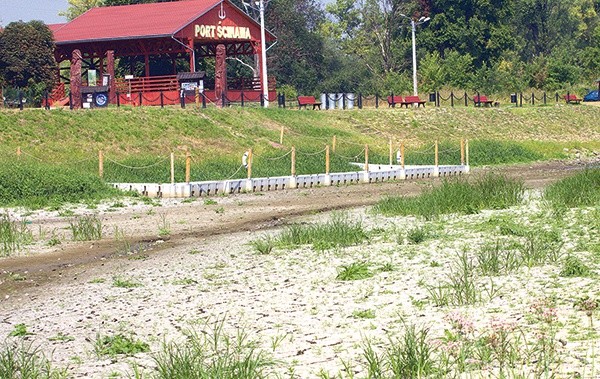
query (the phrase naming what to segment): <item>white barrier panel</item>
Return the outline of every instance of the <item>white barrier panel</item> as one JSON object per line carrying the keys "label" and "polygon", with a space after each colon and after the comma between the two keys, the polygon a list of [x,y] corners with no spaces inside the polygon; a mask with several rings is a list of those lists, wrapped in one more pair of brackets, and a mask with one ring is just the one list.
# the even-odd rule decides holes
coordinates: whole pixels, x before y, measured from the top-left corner
{"label": "white barrier panel", "polygon": [[443,177],[461,175],[469,172],[470,167],[465,165],[452,166],[448,165],[438,166],[405,166],[404,170],[400,165],[369,165],[369,172],[364,172],[364,164],[354,164],[360,167],[363,171],[337,173],[290,176],[244,179],[239,179],[220,181],[208,181],[185,183],[166,184],[156,183],[112,183],[113,187],[123,191],[137,192],[144,196],[153,197],[176,198],[195,197],[246,192],[255,192],[281,190],[292,188],[309,188],[320,186],[355,184],[367,181],[368,183],[395,180],[429,178],[435,177],[437,172]]}

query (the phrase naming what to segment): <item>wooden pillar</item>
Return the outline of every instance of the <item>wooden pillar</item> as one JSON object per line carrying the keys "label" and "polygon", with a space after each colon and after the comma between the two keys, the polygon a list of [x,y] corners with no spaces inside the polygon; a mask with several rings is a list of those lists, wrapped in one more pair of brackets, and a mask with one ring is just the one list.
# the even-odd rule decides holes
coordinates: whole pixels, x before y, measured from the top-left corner
{"label": "wooden pillar", "polygon": [[103,178],[104,168],[104,159],[102,150],[99,150],[98,154],[99,158],[99,177],[102,178]]}
{"label": "wooden pillar", "polygon": [[185,171],[185,182],[188,183],[190,182],[191,174],[191,155],[189,150],[186,151]]}
{"label": "wooden pillar", "polygon": [[325,174],[328,175],[329,175],[330,169],[330,149],[328,144],[326,147],[326,163]]}
{"label": "wooden pillar", "polygon": [[291,176],[296,176],[296,151],[294,146],[292,146],[291,155]]}
{"label": "wooden pillar", "polygon": [[145,71],[145,76],[148,77],[150,76],[150,68],[149,55],[147,54],[144,55]]}
{"label": "wooden pillar", "polygon": [[81,96],[82,76],[81,78],[82,70],[82,55],[80,50],[76,49],[72,52],[70,71],[70,89],[72,96],[72,106],[74,109],[78,109],[82,107]]}
{"label": "wooden pillar", "polygon": [[465,164],[465,146],[464,139],[461,139],[460,144],[460,153],[461,155],[460,160],[460,164],[463,165]]}
{"label": "wooden pillar", "polygon": [[215,88],[216,102],[217,106],[222,107],[224,106],[222,96],[227,93],[227,84],[226,61],[226,48],[224,44],[220,44],[216,46],[215,69]]}
{"label": "wooden pillar", "polygon": [[116,94],[115,77],[115,67],[114,54],[114,50],[108,50],[106,53],[106,58],[107,74],[110,75],[109,84],[109,100],[113,103],[117,103],[115,98]]}
{"label": "wooden pillar", "polygon": [[389,165],[392,166],[393,164],[393,145],[392,138],[389,138]]}
{"label": "wooden pillar", "polygon": [[188,41],[188,45],[190,53],[190,72],[196,72],[196,68],[195,55],[194,51],[195,47],[194,39],[189,39]]}

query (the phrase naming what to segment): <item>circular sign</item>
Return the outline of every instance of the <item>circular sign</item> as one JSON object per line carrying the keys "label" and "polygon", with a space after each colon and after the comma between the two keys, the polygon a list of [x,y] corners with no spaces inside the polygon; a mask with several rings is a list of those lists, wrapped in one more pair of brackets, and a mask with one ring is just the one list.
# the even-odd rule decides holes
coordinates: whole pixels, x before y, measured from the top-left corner
{"label": "circular sign", "polygon": [[94,99],[95,105],[99,107],[103,107],[107,105],[108,103],[108,96],[104,93],[97,93]]}

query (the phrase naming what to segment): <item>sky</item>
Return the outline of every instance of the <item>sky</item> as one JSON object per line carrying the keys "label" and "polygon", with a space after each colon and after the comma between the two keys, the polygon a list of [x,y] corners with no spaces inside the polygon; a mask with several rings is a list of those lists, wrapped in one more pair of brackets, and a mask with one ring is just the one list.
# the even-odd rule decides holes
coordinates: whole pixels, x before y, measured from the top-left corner
{"label": "sky", "polygon": [[49,24],[54,23],[66,22],[65,18],[57,15],[68,7],[67,0],[0,0],[0,24],[4,26],[13,21],[24,20],[22,21],[41,20]]}
{"label": "sky", "polygon": [[[66,0],[0,0],[0,26],[4,26],[13,21],[24,20],[22,21],[41,20],[48,24],[66,22],[65,18],[58,15],[59,12],[67,9],[68,4]],[[322,0],[324,4],[332,0]]]}

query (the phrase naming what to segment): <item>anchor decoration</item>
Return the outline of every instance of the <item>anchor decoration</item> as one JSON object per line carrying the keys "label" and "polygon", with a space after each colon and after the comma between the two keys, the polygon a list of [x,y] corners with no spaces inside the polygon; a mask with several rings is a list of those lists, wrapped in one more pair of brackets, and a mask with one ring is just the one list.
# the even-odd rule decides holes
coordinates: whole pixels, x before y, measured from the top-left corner
{"label": "anchor decoration", "polygon": [[226,18],[226,14],[223,5],[223,1],[221,1],[220,8],[218,15],[218,17],[222,20],[224,20]]}

